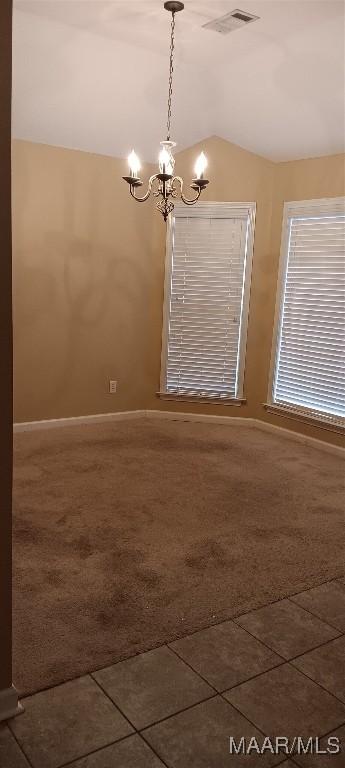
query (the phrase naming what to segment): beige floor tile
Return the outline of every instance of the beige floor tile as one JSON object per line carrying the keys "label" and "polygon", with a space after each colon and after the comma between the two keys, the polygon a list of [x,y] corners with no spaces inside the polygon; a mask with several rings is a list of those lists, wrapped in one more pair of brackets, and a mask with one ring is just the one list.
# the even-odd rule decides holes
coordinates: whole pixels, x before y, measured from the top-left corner
{"label": "beige floor tile", "polygon": [[267,753],[261,756],[253,752],[249,755],[237,754],[230,754],[230,736],[234,739],[237,745],[242,737],[248,742],[254,736],[261,745],[264,738],[255,727],[221,697],[216,698],[200,704],[144,731],[145,737],[170,768],[266,768],[280,763],[283,758],[279,755],[274,755]]}
{"label": "beige floor tile", "polygon": [[30,768],[28,763],[16,741],[6,724],[0,724],[0,768]]}
{"label": "beige floor tile", "polygon": [[225,698],[236,707],[259,728],[270,737],[283,736],[290,738],[297,736],[321,736],[336,728],[345,721],[345,706],[292,666],[285,664],[237,687],[224,694]]}
{"label": "beige floor tile", "polygon": [[201,631],[170,644],[171,648],[175,651],[213,686],[219,691],[232,687],[281,663],[282,659],[239,626],[230,621]]}
{"label": "beige floor tile", "polygon": [[57,768],[65,763],[76,759],[128,735],[133,730],[126,720],[90,676],[86,676],[29,697],[24,700],[25,713],[11,721],[11,726],[19,742],[23,747],[34,768]]}
{"label": "beige floor tile", "polygon": [[101,750],[70,765],[70,768],[165,768],[161,761],[139,735],[134,735],[122,741]]}
{"label": "beige floor tile", "polygon": [[345,636],[342,636],[294,660],[292,664],[313,680],[321,685],[340,699],[345,703]]}
{"label": "beige floor tile", "polygon": [[162,647],[132,658],[95,673],[94,676],[110,697],[120,708],[137,729],[141,729],[200,701],[214,695],[214,691],[195,673],[167,647]]}
{"label": "beige floor tile", "polygon": [[306,652],[317,646],[330,640],[339,635],[338,631],[334,629],[296,604],[285,599],[243,615],[235,620],[237,623],[286,659],[289,659]]}
{"label": "beige floor tile", "polygon": [[307,609],[317,616],[339,629],[340,631],[345,632],[345,584],[340,581],[332,581],[293,596],[291,599],[299,605]]}

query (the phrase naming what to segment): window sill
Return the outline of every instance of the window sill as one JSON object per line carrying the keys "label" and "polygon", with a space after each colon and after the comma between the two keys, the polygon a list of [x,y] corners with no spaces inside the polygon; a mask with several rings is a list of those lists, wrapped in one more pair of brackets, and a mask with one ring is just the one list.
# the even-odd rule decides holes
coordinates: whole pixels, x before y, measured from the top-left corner
{"label": "window sill", "polygon": [[299,421],[303,423],[323,429],[341,434],[345,434],[345,424],[340,421],[337,421],[335,416],[333,420],[329,419],[321,415],[316,415],[305,413],[297,408],[290,407],[279,404],[271,403],[264,403],[263,406],[268,413]]}
{"label": "window sill", "polygon": [[232,406],[239,406],[243,405],[247,402],[245,398],[228,398],[212,396],[209,397],[205,396],[191,395],[177,394],[162,392],[157,392],[156,394],[160,399],[169,401],[186,402],[202,404],[208,404]]}

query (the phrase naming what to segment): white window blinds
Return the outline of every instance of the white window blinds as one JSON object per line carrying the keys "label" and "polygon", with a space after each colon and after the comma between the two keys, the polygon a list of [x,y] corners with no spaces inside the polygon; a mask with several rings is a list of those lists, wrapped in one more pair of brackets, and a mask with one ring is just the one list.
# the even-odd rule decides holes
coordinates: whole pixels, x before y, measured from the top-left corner
{"label": "white window blinds", "polygon": [[345,415],[344,381],[345,321],[344,290],[345,286],[344,256],[345,238],[345,210],[343,197],[330,200],[310,201],[286,204],[283,229],[281,279],[281,294],[275,368],[273,384],[273,402],[295,408],[325,420],[339,422]]}
{"label": "white window blinds", "polygon": [[165,300],[165,318],[163,335],[161,391],[177,396],[225,399],[241,398],[245,348],[255,204],[200,203],[193,209],[176,206],[170,225],[168,240]]}

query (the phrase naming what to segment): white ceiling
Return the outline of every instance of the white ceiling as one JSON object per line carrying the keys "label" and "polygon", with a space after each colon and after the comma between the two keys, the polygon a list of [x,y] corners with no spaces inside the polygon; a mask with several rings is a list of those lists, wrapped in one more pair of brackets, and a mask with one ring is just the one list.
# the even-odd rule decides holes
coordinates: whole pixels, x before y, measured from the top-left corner
{"label": "white ceiling", "polygon": [[[180,149],[215,134],[273,160],[285,160],[344,152],[344,0],[185,0],[185,11],[176,16],[176,50],[172,134]],[[17,138],[123,157],[134,147],[143,160],[156,160],[160,140],[165,139],[170,17],[163,7],[163,0],[15,0],[13,81],[13,133]],[[261,19],[225,36],[202,28],[203,24],[236,8],[257,15]]]}

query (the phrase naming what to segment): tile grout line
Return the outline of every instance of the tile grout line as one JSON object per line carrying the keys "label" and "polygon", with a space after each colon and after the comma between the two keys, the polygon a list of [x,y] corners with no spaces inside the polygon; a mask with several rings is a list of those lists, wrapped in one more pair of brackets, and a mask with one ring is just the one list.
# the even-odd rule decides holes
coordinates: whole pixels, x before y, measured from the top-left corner
{"label": "tile grout line", "polygon": [[[121,709],[108,694],[107,692],[93,675],[101,669],[106,669],[106,666],[84,674],[93,680],[102,692],[111,702],[113,706],[117,709],[134,731],[126,736],[115,740],[91,752],[76,758],[72,761],[63,764],[58,768],[64,768],[68,766],[72,766],[74,761],[87,757],[113,745],[121,742],[136,734],[141,737],[161,762],[166,765],[161,757],[143,735],[145,731],[180,714],[218,697],[234,708],[249,723],[265,736],[266,734],[242,712],[224,697],[225,692],[232,690],[285,664],[290,664],[294,669],[327,693],[344,706],[344,702],[318,682],[314,680],[293,664],[295,660],[313,651],[328,645],[344,635],[338,628],[328,623],[312,612],[297,603],[291,599],[291,603],[301,608],[338,633],[336,637],[330,639],[289,659],[284,658],[272,648],[236,622],[236,619],[247,614],[240,613],[238,616],[223,620],[204,628],[196,630],[190,634],[169,642],[173,643],[217,626],[230,622],[244,631],[254,639],[279,657],[281,661],[263,672],[256,674],[229,688],[219,691],[188,662],[182,657],[167,643],[157,648],[165,647],[171,652],[182,662],[193,671],[196,676],[208,685],[214,694],[176,712],[164,718],[158,720],[145,727],[141,730],[137,729]],[[35,768],[18,740],[8,720],[8,728],[19,748],[21,752],[31,768]],[[281,602],[285,599],[289,600],[295,595],[301,594],[297,592],[287,597],[280,598],[257,609],[252,609],[246,613],[251,613],[261,608],[268,607],[277,603]],[[58,687],[54,685],[36,692],[32,694],[28,694],[25,698],[38,695],[40,693]],[[135,658],[155,648],[133,655],[128,658]],[[337,578],[325,581],[323,584],[332,583],[342,577]],[[341,723],[327,733],[331,733],[343,725],[343,723]],[[114,666],[128,659],[123,660],[109,665],[109,667]],[[83,674],[75,678],[71,678],[71,681],[79,679],[85,675]],[[62,685],[69,681],[64,681],[58,685]],[[322,734],[322,738],[328,735]],[[289,756],[285,757],[288,761]],[[310,590],[302,590],[306,592]]]}
{"label": "tile grout line", "polygon": [[[304,593],[296,593],[296,595],[291,596],[287,598],[292,604],[297,606],[301,608],[314,617],[319,619],[319,620],[327,625],[331,628],[338,632],[340,635],[343,634],[343,630],[340,630],[339,628],[322,618],[311,610],[302,605],[292,598]],[[305,590],[308,591],[312,591],[310,590]]]}
{"label": "tile grout line", "polygon": [[[239,686],[252,680],[262,675],[287,663],[284,658],[280,657],[281,661],[273,666],[265,670],[253,675],[234,685],[220,690],[218,689],[211,683],[198,671],[193,667],[191,663],[186,661],[174,648],[170,648],[176,655],[179,659],[189,666],[192,671],[196,674],[205,682],[212,687],[214,691],[221,695],[227,691]],[[273,650],[268,648],[268,646],[266,646],[268,650]],[[253,637],[252,635],[253,639],[258,639]]]}
{"label": "tile grout line", "polygon": [[[223,695],[227,692],[225,690],[220,696],[235,709],[247,720],[265,736],[272,738],[272,736],[264,731],[252,721],[248,720],[247,716],[240,710],[230,701]],[[325,733],[318,734],[317,738],[323,738],[338,729],[345,725],[345,720],[335,725],[329,732]],[[229,690],[235,690],[236,687]],[[344,712],[344,718],[345,716],[345,710]],[[289,756],[286,757],[289,759]],[[314,684],[318,685],[317,683]],[[325,692],[329,693],[328,691]],[[342,703],[344,702],[339,702]]]}
{"label": "tile grout line", "polygon": [[[171,719],[178,715],[188,711],[217,698],[222,698],[222,700],[236,711],[251,725],[265,737],[270,736],[264,732],[256,723],[252,721],[236,706],[231,702],[227,700],[223,694],[228,690],[232,690],[247,682],[272,670],[267,670],[229,689],[228,688],[221,692],[218,690],[197,672],[174,651],[170,649],[182,661],[199,677],[211,687],[214,692],[213,695],[169,715],[152,723],[140,730],[129,720],[122,710],[113,700],[101,685],[90,675],[105,696],[121,714],[131,727],[134,728],[134,732],[99,747],[97,749],[77,757],[72,760],[57,766],[56,768],[68,768],[78,761],[98,753],[107,748],[115,745],[127,740],[132,736],[137,735],[144,740],[151,750],[162,763],[165,768],[170,768],[167,764],[147,739],[145,736],[146,731]],[[24,750],[21,746],[12,730],[8,724],[9,729],[24,756],[28,761],[30,768],[35,768]],[[320,734],[319,738],[323,738],[337,730],[345,724],[345,720],[324,734]],[[293,756],[286,756],[287,759],[276,765],[282,765]],[[282,663],[270,669],[277,669],[288,661]],[[327,693],[332,694],[321,686],[320,687]],[[344,704],[340,700],[335,697],[341,704]],[[314,684],[320,685],[313,680]]]}
{"label": "tile grout line", "polygon": [[[160,724],[168,720],[176,715],[180,714],[189,710],[205,702],[209,701],[213,699],[220,694],[212,688],[212,693],[207,697],[195,702],[194,703],[176,711],[168,715],[158,719],[149,724],[144,726],[140,729],[135,726],[126,718],[130,724],[134,727],[136,733],[141,735],[143,731],[147,730],[152,727]],[[108,694],[106,694],[115,707],[119,706],[112,700]],[[105,694],[106,692],[102,687],[101,689]],[[118,707],[119,711],[123,714],[122,710]]]}
{"label": "tile grout line", "polygon": [[[321,736],[316,738],[318,738],[323,739],[333,734],[341,728],[345,726],[345,721],[344,721]],[[302,768],[302,766],[296,762],[296,758],[294,756],[297,754],[294,752],[291,756],[287,757],[287,760],[291,760],[295,766],[296,764],[298,768]],[[343,744],[341,741],[340,745],[342,748]]]}
{"label": "tile grout line", "polygon": [[[307,654],[322,647],[323,646],[328,644],[334,640],[338,639],[343,636],[343,634],[327,640],[303,652],[292,657],[286,658],[281,655],[281,654],[271,647],[263,640],[255,635],[246,628],[242,627],[241,625],[234,622],[237,626],[244,630],[254,639],[259,642],[263,645],[269,650],[274,653],[282,659],[282,663],[289,663]],[[281,666],[280,664],[277,664],[276,667]]]}
{"label": "tile grout line", "polygon": [[[210,696],[181,709],[161,719],[154,721],[140,730],[129,720],[122,710],[113,700],[100,683],[96,679],[95,681],[106,696],[119,710],[124,716],[130,725],[134,728],[136,733],[144,738],[144,732],[170,719],[191,709],[193,709],[202,704],[220,697],[229,705],[235,709],[240,715],[263,735],[267,735],[256,724],[250,720],[234,705],[225,699],[220,692],[199,673],[187,662],[179,656],[180,655],[167,645],[161,647],[166,648],[169,650],[181,661],[197,676],[211,688],[213,692]],[[152,748],[150,743],[145,738],[145,742]],[[92,674],[91,672],[92,679],[95,679]],[[158,754],[159,759],[163,759]],[[283,658],[281,663],[284,663]],[[65,768],[62,766],[58,768]],[[282,666],[280,664],[276,666]],[[229,689],[225,689],[224,692]]]}
{"label": "tile grout line", "polygon": [[156,750],[150,743],[147,739],[143,733],[140,733],[140,736],[143,740],[146,745],[152,750],[155,755],[160,761],[165,768],[172,768],[171,765],[169,766],[165,759],[163,759]]}
{"label": "tile grout line", "polygon": [[[141,737],[141,733],[133,723],[129,719],[125,714],[121,708],[116,704],[107,692],[99,682],[93,677],[93,673],[91,673],[90,676],[96,683],[100,689],[103,693],[119,711],[123,716],[132,728],[134,728],[134,733],[129,734],[127,738],[131,735],[137,735]],[[168,768],[165,763],[156,752],[154,748],[149,745],[154,753],[161,761],[166,768]],[[143,740],[147,743],[146,739]],[[63,768],[63,766],[60,767]]]}
{"label": "tile grout line", "polygon": [[343,631],[341,634],[336,637],[333,637],[329,640],[327,640],[323,643],[318,644],[320,645],[315,645],[315,647],[311,648],[307,651],[303,651],[303,653],[299,653],[298,652],[296,656],[291,656],[291,659],[286,659],[286,661],[296,661],[296,659],[301,659],[303,655],[304,656],[305,656],[309,653],[313,653],[313,651],[317,651],[324,646],[329,645],[335,642],[335,640],[341,640],[344,636],[345,638],[345,634]]}
{"label": "tile grout line", "polygon": [[[94,679],[90,673],[84,677],[89,676],[95,682],[102,692],[111,702],[115,709],[118,709],[120,713],[132,728],[134,728],[134,731],[124,736],[107,743],[98,748],[87,753],[74,758],[60,765],[60,764],[55,768],[66,768],[73,765],[75,762],[90,756],[99,752],[106,748],[126,740],[135,735],[140,735],[137,730],[120,709],[107,694],[99,683]],[[8,726],[15,740],[29,763],[30,768],[35,768],[35,767],[21,746],[15,734],[12,730],[8,721]],[[75,678],[76,680],[81,678]]]}
{"label": "tile grout line", "polygon": [[86,754],[76,757],[69,761],[54,767],[57,768],[66,768],[73,767],[75,764],[77,762],[85,759],[100,752],[109,747],[111,747],[123,742],[138,734],[136,733],[131,733],[121,738],[114,741],[108,743],[96,749],[92,750]]}
{"label": "tile grout line", "polygon": [[[317,683],[316,681],[312,680],[305,675],[304,676],[308,680],[312,682],[322,690],[331,696],[339,703],[343,705],[344,709],[344,719],[345,717],[345,704],[333,694],[322,686]],[[345,724],[345,719],[341,722],[332,728],[328,733],[332,733],[335,730],[341,727]],[[241,683],[239,686],[235,686],[234,688],[225,690],[222,694],[219,694],[226,700],[224,701],[228,701],[225,697],[225,693],[227,693],[227,690],[232,691],[236,689],[238,687],[240,687]],[[318,738],[323,738],[327,733],[325,734],[322,733],[318,735]],[[233,706],[232,702],[227,702],[229,703]],[[296,671],[301,672],[295,668],[294,668]],[[246,717],[242,712],[241,713],[242,715]],[[245,684],[244,682],[243,685]]]}
{"label": "tile grout line", "polygon": [[[223,694],[220,694],[225,702],[229,703],[235,709],[249,722],[266,737],[271,739],[272,735],[268,734],[264,731],[258,726],[247,718],[248,717],[231,702],[226,699]],[[344,720],[328,731],[324,734],[319,734],[316,738],[322,739],[329,735],[333,733],[337,730],[345,725],[345,720]],[[277,765],[281,765],[285,762],[292,759],[293,755],[288,755],[287,756],[285,752],[285,760]],[[297,767],[300,768],[300,766]]]}
{"label": "tile grout line", "polygon": [[[176,715],[180,714],[196,707],[202,704],[220,697],[221,698],[234,709],[249,723],[265,736],[265,733],[253,722],[246,716],[234,705],[228,701],[223,697],[221,692],[216,689],[211,683],[198,672],[187,662],[179,656],[179,654],[173,649],[168,648],[175,654],[177,658],[185,663],[197,676],[211,687],[215,694],[208,698],[187,707],[161,720],[157,721],[151,725],[145,727],[143,730],[147,730],[154,726],[158,725],[163,722],[170,719]],[[229,689],[224,689],[223,693],[227,690]],[[142,734],[142,731],[139,732]]]}
{"label": "tile grout line", "polygon": [[345,633],[342,633],[337,636],[326,641],[314,647],[310,648],[310,649],[288,659],[286,659],[287,662],[291,662],[302,657],[331,643],[344,637]]}
{"label": "tile grout line", "polygon": [[18,740],[16,735],[14,731],[12,729],[10,724],[10,720],[9,719],[6,723],[12,736],[20,750],[20,751],[24,756],[30,768],[35,768],[33,764],[22,746]]}
{"label": "tile grout line", "polygon": [[[272,667],[249,678],[233,686],[228,687],[221,691],[219,691],[188,662],[180,656],[176,650],[168,646],[176,655],[181,660],[190,667],[190,669],[215,690],[218,694],[220,696],[235,709],[249,722],[265,736],[267,735],[257,724],[248,719],[249,718],[231,702],[226,699],[224,695],[227,691],[233,690],[267,673],[292,662],[300,657],[329,644],[339,637],[335,637],[311,649],[290,659],[285,659],[278,654],[277,654],[281,659],[281,663],[277,664]],[[304,675],[304,677],[312,682],[331,696],[337,701],[345,707],[345,703],[334,694],[319,683],[311,678],[298,668],[292,664],[291,666],[298,672]],[[261,643],[261,638],[260,640],[245,629],[246,632],[254,639]],[[276,653],[275,651],[264,643],[262,643],[267,649]],[[320,737],[321,738],[328,734],[321,734]],[[336,728],[341,727],[342,723],[336,726]],[[240,625],[235,625],[243,629]],[[332,731],[327,732],[331,733]]]}
{"label": "tile grout line", "polygon": [[143,730],[139,732],[141,736],[144,736],[145,732],[156,726],[168,721],[179,715],[189,711],[218,698],[221,698],[225,703],[236,711],[247,722],[264,736],[267,736],[262,729],[258,726],[245,715],[233,704],[225,699],[219,692],[215,692],[212,696],[183,709],[166,717],[161,720],[157,721],[150,725],[146,726]]}
{"label": "tile grout line", "polygon": [[106,697],[112,704],[120,713],[131,727],[133,728],[136,733],[138,733],[138,731],[136,727],[125,714],[122,710],[114,701],[102,685],[97,679],[93,677],[93,673],[89,673],[91,678]]}
{"label": "tile grout line", "polygon": [[[214,623],[208,624],[194,631],[168,641],[143,651],[135,653],[118,661],[111,662],[105,666],[103,665],[95,669],[87,670],[74,677],[70,677],[60,682],[20,695],[20,699],[24,701],[25,699],[55,688],[68,682],[71,682],[85,676],[94,674],[94,673],[131,659],[153,650],[167,646],[171,643],[190,637],[209,628],[218,626],[231,621],[237,623],[237,619],[255,611],[274,605],[284,600],[288,600],[295,595],[301,594],[301,591],[296,593],[285,595],[272,601],[251,609],[243,613],[243,611],[227,618],[224,618]],[[308,589],[301,590],[303,592],[331,583],[340,579],[345,578],[345,576],[341,576],[329,579]],[[315,617],[322,621],[317,615]],[[266,646],[271,652],[272,649]],[[336,628],[330,626],[332,629]],[[345,633],[341,632],[341,635]]]}
{"label": "tile grout line", "polygon": [[[200,701],[183,708],[170,715],[155,721],[149,725],[145,726],[143,730],[153,727],[175,716],[195,707],[204,702],[211,700],[217,696],[221,696],[227,703],[231,703],[224,698],[224,694],[228,691],[233,690],[241,685],[243,685],[273,670],[290,663],[299,658],[311,652],[329,644],[339,638],[337,637],[326,641],[326,642],[314,647],[308,651],[303,652],[303,653],[289,659],[287,659],[281,656],[269,646],[246,629],[236,624],[240,629],[242,629],[255,640],[263,645],[270,651],[276,654],[282,660],[278,663],[266,670],[250,677],[233,686],[227,687],[225,689],[219,690],[196,670],[192,665],[180,656],[176,650],[172,648],[167,644],[163,646],[159,646],[159,648],[167,648],[181,661],[197,676],[211,688],[214,693],[206,698],[201,699]],[[116,703],[114,701],[103,687],[93,676],[99,670],[95,670],[95,672],[91,672],[84,676],[89,676],[97,685],[103,693],[120,713],[137,734],[141,734],[142,731],[135,726],[125,714],[122,710],[120,706]],[[337,696],[326,689],[321,685],[292,664],[294,669],[304,675],[309,680],[333,697],[338,701],[345,706],[344,702],[340,700]],[[105,746],[109,746],[129,737],[133,733],[116,740]],[[246,718],[252,725],[260,730],[257,725]],[[245,717],[241,711],[237,710],[241,715]],[[230,705],[237,709],[232,703]],[[118,661],[114,666],[118,663],[123,663]],[[136,657],[129,657],[131,658],[137,658]],[[221,623],[227,623],[226,621]],[[344,635],[340,635],[341,638]],[[137,654],[139,657],[141,654]],[[81,678],[75,678],[76,680]],[[45,690],[51,690],[50,688]],[[32,695],[38,695],[37,693]],[[265,735],[263,731],[260,731]],[[95,750],[99,752],[99,749]],[[104,747],[99,748],[103,749]]]}
{"label": "tile grout line", "polygon": [[[120,742],[130,738],[130,736],[139,736],[141,739],[141,734],[140,732],[123,711],[115,702],[108,693],[93,675],[95,673],[89,672],[91,678],[106,697],[112,704],[120,713],[131,727],[134,729],[134,732],[129,734],[122,739],[117,739],[110,744],[106,744],[105,746],[112,746],[115,744],[119,744]],[[159,756],[155,750],[149,745],[151,749],[154,754],[158,757],[166,768],[169,768],[166,764]],[[90,755],[100,751],[100,749],[93,751],[87,755],[83,755],[83,757],[87,757]],[[68,768],[66,767],[72,763],[66,763],[62,766],[59,766],[59,768]],[[102,750],[106,747],[101,747]],[[144,739],[146,745],[146,739]]]}
{"label": "tile grout line", "polygon": [[[262,729],[261,727],[257,725],[254,721],[250,720],[248,716],[241,711],[234,703],[227,700],[223,694],[230,689],[226,689],[222,692],[218,692],[218,697],[222,698],[223,701],[231,707],[248,723],[264,737],[268,736]],[[281,765],[286,761],[284,760],[276,765]],[[276,666],[282,666],[281,664]]]}
{"label": "tile grout line", "polygon": [[[285,663],[290,663],[300,658],[305,655],[321,648],[329,644],[335,640],[337,640],[344,636],[342,634],[340,635],[335,637],[317,645],[312,647],[305,651],[301,653],[291,657],[284,659]],[[269,647],[270,646],[265,646],[271,650],[274,650]],[[255,639],[259,639],[253,635],[251,636],[255,638]]]}
{"label": "tile grout line", "polygon": [[[258,638],[246,629],[244,630],[254,639],[261,643],[269,650],[277,654],[282,660],[281,664],[277,664],[264,672],[259,673],[244,681],[243,682],[225,689],[219,694],[223,695],[226,691],[231,690],[252,680],[258,677],[282,666],[285,664],[291,664],[294,669],[304,675],[309,680],[319,687],[334,698],[345,707],[345,702],[340,699],[333,693],[325,688],[319,683],[312,678],[311,678],[296,666],[292,663],[297,659],[323,647],[344,636],[343,633],[318,645],[309,649],[309,650],[290,658],[286,659],[265,643],[265,642]],[[242,626],[236,624],[236,626]]]}
{"label": "tile grout line", "polygon": [[291,666],[297,671],[302,674],[304,675],[304,677],[315,684],[322,690],[332,697],[339,703],[343,705],[344,709],[344,718],[345,716],[345,702],[341,700],[338,696],[331,691],[325,688],[322,684],[310,677],[302,670],[292,664]]}
{"label": "tile grout line", "polygon": [[[238,708],[233,703],[228,701],[224,696],[225,693],[246,684],[252,680],[257,678],[287,664],[290,665],[293,661],[310,652],[318,649],[329,644],[339,638],[336,637],[321,644],[310,650],[289,659],[284,659],[284,657],[280,657],[282,661],[278,664],[245,680],[233,686],[228,687],[221,691],[217,689],[188,662],[180,656],[176,650],[172,648],[170,648],[176,655],[180,659],[189,666],[191,670],[201,678],[205,682],[209,685],[228,703],[236,709]],[[312,682],[331,696],[345,707],[345,703],[334,694],[319,683],[311,678],[298,668],[292,664],[291,666],[298,672],[304,675],[304,677]],[[256,724],[249,720],[245,714],[239,710],[238,711],[253,725],[266,735]],[[245,630],[251,637],[261,643],[261,638],[260,640],[249,632]],[[276,653],[272,648],[263,643],[267,649]],[[320,739],[323,735],[325,734],[321,734]]]}
{"label": "tile grout line", "polygon": [[171,719],[192,709],[196,708],[196,707],[213,700],[219,696],[218,692],[214,692],[205,699],[203,699],[166,716],[153,722],[153,723],[146,725],[140,730],[137,732],[141,735],[146,731]]}
{"label": "tile grout line", "polygon": [[[250,609],[244,613],[242,611],[235,615],[208,625],[192,632],[170,641],[166,641],[165,645],[170,646],[168,645],[192,636],[212,627],[215,627],[231,621],[235,623],[238,627],[237,620],[241,617],[254,612],[278,603],[288,600],[292,597],[302,593],[302,592],[306,592],[324,585],[325,584],[333,583],[333,582],[345,577],[345,576],[329,579],[314,586],[295,593],[285,595],[270,602],[259,606],[259,607]],[[311,614],[314,616],[327,625],[327,623],[314,614]],[[331,629],[336,629],[339,633],[339,630],[332,626],[328,624]],[[273,650],[267,646],[266,646],[269,650]],[[248,630],[243,627],[240,628],[245,629],[247,632]],[[294,605],[298,605],[295,602]],[[341,631],[340,634],[344,634]],[[120,663],[119,661],[114,663]],[[310,613],[310,611],[306,611]],[[250,632],[247,634],[251,634]]]}
{"label": "tile grout line", "polygon": [[[246,629],[245,630],[249,635],[263,644],[268,650],[272,651],[282,658],[282,663],[274,666],[270,669],[276,669],[285,664],[291,664],[294,669],[304,675],[309,680],[310,680],[319,687],[334,698],[345,707],[345,702],[338,698],[338,696],[310,677],[302,670],[293,664],[294,661],[312,652],[328,645],[334,641],[339,639],[345,635],[341,633],[335,637],[330,639],[295,656],[285,659],[278,653],[264,642]],[[266,672],[262,672],[243,682],[226,689],[221,693],[224,693],[228,690],[232,690],[240,685],[244,684],[250,680],[255,679]],[[243,629],[244,629],[241,625],[235,624]],[[270,670],[266,670],[268,673]]]}
{"label": "tile grout line", "polygon": [[290,597],[293,597],[303,593],[303,592],[307,592],[317,588],[326,584],[332,583],[340,580],[345,579],[345,574],[343,575],[334,577],[330,579],[327,579],[319,584],[316,585],[312,587],[295,592],[290,594]]}
{"label": "tile grout line", "polygon": [[[140,730],[130,721],[121,708],[110,696],[100,683],[93,676],[92,672],[84,676],[89,676],[95,682],[102,692],[119,712],[134,730],[134,732],[106,744],[84,755],[74,758],[73,760],[56,767],[59,768],[68,768],[68,766],[73,766],[73,763],[80,759],[85,758],[100,751],[105,748],[121,742],[136,734],[141,736],[158,758],[165,764],[161,757],[143,735],[145,731],[162,723],[178,715],[216,698],[222,698],[225,703],[232,707],[251,725],[255,728],[264,736],[266,735],[255,723],[250,720],[234,705],[228,701],[222,696],[222,692],[219,691],[210,683],[191,667],[191,665],[183,659],[172,649],[167,645],[158,647],[166,647],[195,674],[212,689],[213,693],[210,696],[181,709],[161,719],[154,721]],[[282,662],[274,667],[275,668],[283,665],[287,661],[282,658]],[[43,691],[39,691],[38,694],[33,694],[33,696],[37,695]],[[31,768],[35,767],[30,763]],[[259,673],[256,677],[263,673]],[[81,678],[73,678],[77,680]],[[223,693],[228,689],[224,689]]]}

